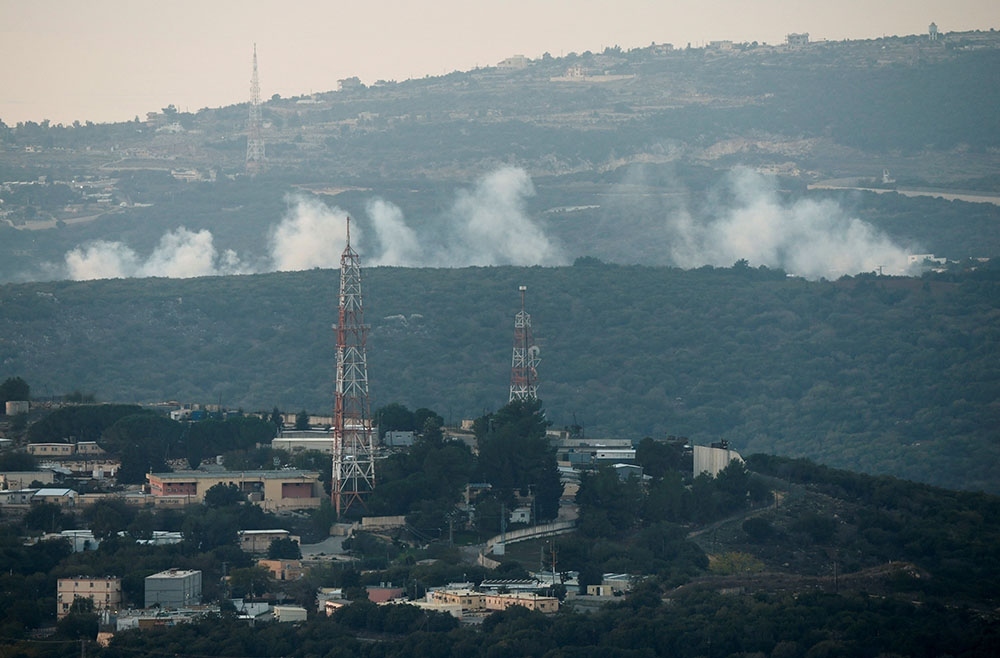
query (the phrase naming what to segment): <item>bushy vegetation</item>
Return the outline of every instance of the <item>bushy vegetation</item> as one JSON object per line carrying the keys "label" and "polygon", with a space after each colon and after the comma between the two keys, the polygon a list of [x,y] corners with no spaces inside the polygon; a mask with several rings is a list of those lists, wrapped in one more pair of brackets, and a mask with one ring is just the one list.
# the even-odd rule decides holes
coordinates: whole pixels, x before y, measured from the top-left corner
{"label": "bushy vegetation", "polygon": [[[642,438],[684,435],[701,444],[726,438],[736,450],[806,457],[837,467],[898,476],[955,488],[998,492],[1000,453],[991,429],[1000,425],[997,406],[1000,384],[996,367],[998,282],[995,269],[911,278],[863,276],[814,283],[755,267],[682,270],[584,263],[566,268],[370,269],[365,272],[369,375],[374,402],[393,400],[411,409],[434,408],[447,399],[446,423],[479,416],[507,398],[511,334],[519,284],[530,286],[529,310],[542,351],[539,390],[554,428],[580,424],[588,436]],[[67,389],[98,390],[107,398],[223,400],[246,409],[271,409],[280,398],[319,414],[329,410],[336,272],[316,270],[245,277],[32,284],[0,286],[1,361],[5,372],[31,382],[60,377]],[[97,435],[63,426],[31,435],[33,440],[61,440],[74,432],[80,437]],[[225,445],[202,450],[205,457],[227,450]],[[405,326],[391,318],[423,316]]]}

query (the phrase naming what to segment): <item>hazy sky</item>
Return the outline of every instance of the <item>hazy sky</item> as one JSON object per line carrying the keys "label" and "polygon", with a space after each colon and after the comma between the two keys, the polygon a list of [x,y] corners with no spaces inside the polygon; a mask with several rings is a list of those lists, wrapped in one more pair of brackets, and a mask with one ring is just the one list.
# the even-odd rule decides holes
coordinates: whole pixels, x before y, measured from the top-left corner
{"label": "hazy sky", "polygon": [[379,79],[403,80],[492,65],[515,53],[536,59],[546,51],[555,56],[618,45],[625,49],[663,43],[702,45],[711,39],[781,43],[788,32],[808,32],[813,40],[865,39],[889,35],[923,34],[933,20],[942,32],[1000,28],[1000,0],[553,0],[432,0],[421,2],[394,0],[356,0],[347,3],[324,0],[159,0],[0,0],[0,119],[9,125],[26,120],[71,124],[74,120],[102,122],[128,120],[171,104],[186,112],[247,101],[253,43],[257,44],[261,96],[291,96],[336,89],[338,79],[357,75],[367,85]]}

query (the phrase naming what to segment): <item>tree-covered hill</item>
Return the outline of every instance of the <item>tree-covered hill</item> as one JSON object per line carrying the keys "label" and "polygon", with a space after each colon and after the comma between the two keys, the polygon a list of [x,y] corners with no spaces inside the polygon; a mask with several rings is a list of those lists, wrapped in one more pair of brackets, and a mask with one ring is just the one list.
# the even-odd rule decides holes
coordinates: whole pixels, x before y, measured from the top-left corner
{"label": "tree-covered hill", "polygon": [[[519,308],[518,285],[527,285],[527,306],[542,355],[539,393],[556,428],[579,422],[592,437],[688,436],[699,444],[726,438],[738,451],[808,457],[832,466],[878,474],[884,473],[958,489],[1000,491],[997,429],[1000,425],[998,351],[1000,344],[1000,282],[991,270],[916,279],[869,276],[812,282],[742,265],[685,271],[670,268],[613,266],[583,259],[571,267],[426,269],[374,268],[364,269],[365,319],[370,326],[368,360],[373,407],[398,402],[412,408],[437,408],[449,424],[499,408],[507,401],[514,315]],[[108,401],[149,403],[166,400],[222,404],[235,409],[328,412],[332,409],[337,271],[319,269],[301,272],[175,280],[149,279],[21,284],[0,287],[0,379],[21,376],[39,398],[80,390]]]}

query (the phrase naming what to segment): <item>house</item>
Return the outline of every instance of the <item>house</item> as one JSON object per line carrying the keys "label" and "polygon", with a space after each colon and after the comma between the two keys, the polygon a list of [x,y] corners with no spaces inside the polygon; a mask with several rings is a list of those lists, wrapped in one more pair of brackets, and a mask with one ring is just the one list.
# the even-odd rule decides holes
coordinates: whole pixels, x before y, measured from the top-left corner
{"label": "house", "polygon": [[121,608],[122,600],[122,581],[120,577],[87,577],[81,576],[74,578],[62,578],[57,580],[57,619],[61,619],[69,614],[74,600],[78,598],[89,599],[93,602],[93,609],[115,611]]}

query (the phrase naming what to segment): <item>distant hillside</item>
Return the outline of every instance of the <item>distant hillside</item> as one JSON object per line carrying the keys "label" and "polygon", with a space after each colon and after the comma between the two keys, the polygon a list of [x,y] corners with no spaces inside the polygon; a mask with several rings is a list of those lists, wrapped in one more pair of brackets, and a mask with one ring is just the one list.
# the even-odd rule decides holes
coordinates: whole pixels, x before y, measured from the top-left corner
{"label": "distant hillside", "polygon": [[[527,303],[541,351],[540,395],[555,427],[579,422],[590,437],[686,436],[701,443],[725,438],[738,450],[808,457],[833,466],[871,473],[885,473],[953,488],[1000,491],[999,407],[1000,286],[994,270],[917,279],[865,276],[831,282],[788,278],[781,272],[747,267],[691,269],[609,266],[592,260],[561,268],[365,269],[364,279],[371,387],[374,407],[394,402],[437,410],[450,424],[499,408],[506,402],[518,285],[527,285]],[[0,378],[23,376],[37,398],[79,390],[106,400],[149,403],[172,399],[265,410],[328,412],[332,406],[337,271],[313,270],[303,272],[177,280],[153,279],[23,284],[0,286]]]}

